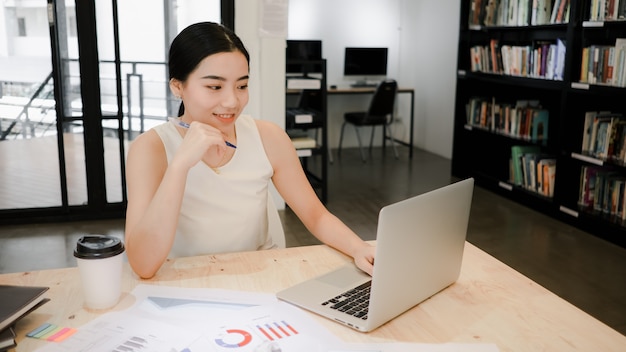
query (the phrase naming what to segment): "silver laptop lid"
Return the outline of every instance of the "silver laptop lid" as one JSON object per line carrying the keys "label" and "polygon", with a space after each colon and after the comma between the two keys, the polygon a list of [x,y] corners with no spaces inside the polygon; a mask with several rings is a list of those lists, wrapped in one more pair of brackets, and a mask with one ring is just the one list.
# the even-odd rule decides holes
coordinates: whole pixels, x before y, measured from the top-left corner
{"label": "silver laptop lid", "polygon": [[473,189],[473,179],[468,179],[385,207],[379,212],[376,256],[370,297],[368,319],[357,318],[322,304],[323,302],[363,283],[370,280],[369,276],[350,264],[277,292],[278,298],[314,312],[361,331],[371,331],[445,288],[456,280],[460,271]]}
{"label": "silver laptop lid", "polygon": [[380,212],[377,233],[377,257],[385,260],[375,261],[367,327],[375,328],[442,290],[456,281],[460,273],[473,192],[474,180],[470,178],[384,207]]}

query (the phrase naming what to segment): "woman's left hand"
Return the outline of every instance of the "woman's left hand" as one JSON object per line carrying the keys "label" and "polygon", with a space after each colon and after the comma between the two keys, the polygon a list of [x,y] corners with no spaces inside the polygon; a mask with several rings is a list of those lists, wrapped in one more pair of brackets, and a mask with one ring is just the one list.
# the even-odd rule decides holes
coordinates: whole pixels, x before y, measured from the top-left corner
{"label": "woman's left hand", "polygon": [[373,275],[373,269],[375,253],[375,247],[365,242],[364,242],[362,246],[355,252],[353,257],[356,266],[361,270],[365,272],[371,276]]}

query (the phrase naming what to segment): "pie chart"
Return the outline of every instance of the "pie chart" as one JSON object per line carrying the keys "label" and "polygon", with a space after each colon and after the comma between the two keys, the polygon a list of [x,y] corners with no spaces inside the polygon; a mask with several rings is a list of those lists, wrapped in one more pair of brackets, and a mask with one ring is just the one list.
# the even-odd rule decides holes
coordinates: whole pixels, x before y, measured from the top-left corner
{"label": "pie chart", "polygon": [[245,346],[252,341],[252,335],[248,332],[244,330],[234,329],[230,329],[225,331],[227,332],[214,340],[219,346],[227,348],[237,348]]}

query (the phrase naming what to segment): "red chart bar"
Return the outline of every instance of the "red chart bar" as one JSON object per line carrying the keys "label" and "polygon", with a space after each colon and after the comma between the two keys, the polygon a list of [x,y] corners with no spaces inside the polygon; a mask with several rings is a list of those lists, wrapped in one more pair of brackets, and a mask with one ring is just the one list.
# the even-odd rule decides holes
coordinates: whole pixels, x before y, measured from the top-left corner
{"label": "red chart bar", "polygon": [[265,323],[264,326],[256,325],[256,327],[268,340],[272,341],[276,339],[280,339],[292,336],[298,334],[298,331],[294,329],[291,325],[284,321],[280,321],[282,322]]}

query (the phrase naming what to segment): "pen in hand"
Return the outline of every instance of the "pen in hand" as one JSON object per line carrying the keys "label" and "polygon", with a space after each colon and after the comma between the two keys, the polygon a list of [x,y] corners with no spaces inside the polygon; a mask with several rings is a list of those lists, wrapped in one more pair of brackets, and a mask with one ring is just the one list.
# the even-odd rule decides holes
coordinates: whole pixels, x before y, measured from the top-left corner
{"label": "pen in hand", "polygon": [[[168,118],[169,121],[181,127],[185,128],[189,128],[190,126],[189,124],[182,121],[178,119],[169,117],[171,118]],[[237,146],[227,141],[225,141],[225,143],[228,147],[235,148],[236,150]]]}

